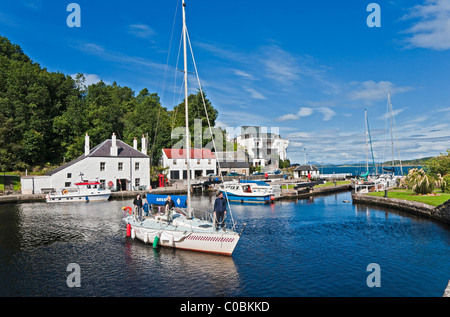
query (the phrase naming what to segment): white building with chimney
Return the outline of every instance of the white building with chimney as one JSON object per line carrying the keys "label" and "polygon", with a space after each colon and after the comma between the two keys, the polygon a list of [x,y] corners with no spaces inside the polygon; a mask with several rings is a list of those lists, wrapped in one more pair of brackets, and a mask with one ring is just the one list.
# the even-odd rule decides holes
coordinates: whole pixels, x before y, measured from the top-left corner
{"label": "white building with chimney", "polygon": [[50,171],[45,176],[27,176],[21,178],[22,194],[35,194],[53,191],[59,192],[65,189],[69,190],[76,187],[75,183],[82,181],[99,181],[106,188],[111,188],[117,190],[137,190],[145,188],[150,189],[150,159],[147,153],[147,139],[143,136],[141,140],[141,150],[138,150],[138,142],[135,137],[132,147],[115,137],[117,136],[113,133],[112,137],[91,149],[88,135],[85,136],[85,153],[79,157]]}

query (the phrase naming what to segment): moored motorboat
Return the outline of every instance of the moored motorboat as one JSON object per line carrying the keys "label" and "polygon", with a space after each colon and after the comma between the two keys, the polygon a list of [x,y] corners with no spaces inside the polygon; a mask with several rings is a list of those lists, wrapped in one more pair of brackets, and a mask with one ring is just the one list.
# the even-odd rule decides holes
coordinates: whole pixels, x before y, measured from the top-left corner
{"label": "moored motorboat", "polygon": [[272,190],[268,188],[251,183],[236,183],[232,182],[230,183],[224,183],[220,188],[220,190],[229,201],[245,203],[269,203],[274,201],[275,197]]}
{"label": "moored motorboat", "polygon": [[83,182],[75,183],[78,189],[64,189],[59,193],[51,193],[46,196],[46,203],[63,202],[79,202],[100,201],[104,201],[108,200],[111,195],[111,191],[102,187],[100,182]]}

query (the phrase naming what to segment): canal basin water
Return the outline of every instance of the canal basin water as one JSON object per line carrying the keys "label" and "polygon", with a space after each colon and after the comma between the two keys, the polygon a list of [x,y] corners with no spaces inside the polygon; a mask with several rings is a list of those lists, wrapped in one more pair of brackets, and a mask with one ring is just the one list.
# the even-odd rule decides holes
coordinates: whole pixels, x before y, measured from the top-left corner
{"label": "canal basin water", "polygon": [[[293,201],[279,201],[272,205],[231,204],[233,216],[240,226],[247,224],[232,257],[220,256],[166,248],[154,250],[151,246],[127,237],[121,207],[131,205],[130,199],[93,203],[71,204],[55,204],[37,203],[0,206],[0,296],[148,296],[152,297],[191,296],[301,297],[305,296],[352,297],[441,296],[450,278],[450,228],[436,222],[397,211],[370,206],[352,204],[350,191],[331,195]],[[67,285],[69,263],[77,263],[80,268],[81,286],[72,288]],[[369,287],[366,280],[371,273],[367,268],[372,262],[380,266],[380,287]],[[210,209],[215,198],[211,194],[192,197],[199,209]]]}

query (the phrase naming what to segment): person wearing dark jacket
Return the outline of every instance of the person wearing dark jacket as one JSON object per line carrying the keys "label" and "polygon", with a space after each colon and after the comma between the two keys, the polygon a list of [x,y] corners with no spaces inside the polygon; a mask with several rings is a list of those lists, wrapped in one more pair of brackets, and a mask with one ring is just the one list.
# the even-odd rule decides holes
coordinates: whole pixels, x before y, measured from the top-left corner
{"label": "person wearing dark jacket", "polygon": [[141,212],[143,204],[142,199],[140,196],[140,194],[137,194],[137,195],[133,202],[135,209],[136,212],[139,217],[140,219],[141,217]]}
{"label": "person wearing dark jacket", "polygon": [[226,212],[226,201],[224,197],[222,192],[220,192],[217,197],[214,204],[214,211],[215,227],[217,231],[221,225],[222,229],[225,229],[225,221],[224,223]]}
{"label": "person wearing dark jacket", "polygon": [[167,204],[169,207],[169,209],[171,209],[175,207],[175,204],[173,200],[171,200],[171,196],[169,195],[168,194],[167,199],[165,203],[165,207]]}

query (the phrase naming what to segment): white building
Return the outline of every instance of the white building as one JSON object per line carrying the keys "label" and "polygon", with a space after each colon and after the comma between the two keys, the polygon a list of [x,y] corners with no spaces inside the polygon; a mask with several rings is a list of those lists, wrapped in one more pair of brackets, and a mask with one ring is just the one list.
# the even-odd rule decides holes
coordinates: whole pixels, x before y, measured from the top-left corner
{"label": "white building", "polygon": [[150,159],[147,153],[146,138],[142,138],[142,148],[139,152],[136,138],[132,147],[120,140],[116,140],[116,136],[113,132],[112,138],[106,140],[90,150],[89,137],[86,133],[85,140],[85,154],[49,172],[44,176],[28,176],[21,179],[23,194],[42,193],[54,190],[58,192],[64,189],[76,188],[75,183],[85,180],[92,181],[98,181],[108,188],[113,188],[119,190],[133,190],[145,186],[150,189],[150,176],[149,163]]}
{"label": "white building", "polygon": [[274,168],[278,168],[279,160],[287,160],[287,148],[290,140],[282,138],[278,133],[268,132],[266,127],[254,126],[242,126],[240,134],[235,137],[234,141],[244,148],[247,152],[249,157],[249,162],[254,166],[268,166]]}
{"label": "white building", "polygon": [[[200,176],[206,176],[209,174],[216,174],[216,162],[217,164],[216,156],[208,149],[190,149],[190,168],[191,172],[190,175],[192,179]],[[187,179],[187,166],[186,157],[187,151],[184,149],[163,149],[162,164],[165,168],[168,168],[168,175],[171,180]]]}
{"label": "white building", "polygon": [[296,178],[303,178],[308,176],[309,173],[311,177],[313,179],[318,179],[320,174],[320,173],[319,169],[315,166],[310,164],[304,164],[306,165],[301,165],[297,167],[293,170],[293,177]]}

